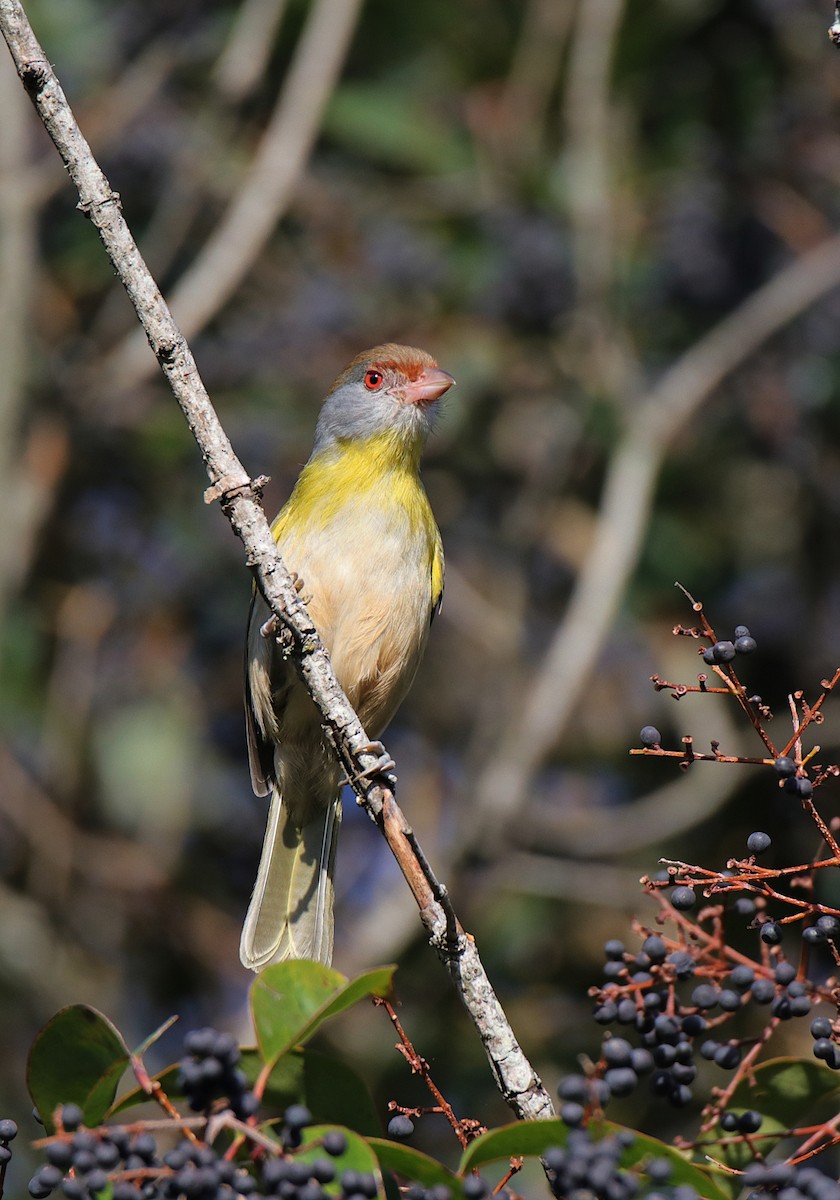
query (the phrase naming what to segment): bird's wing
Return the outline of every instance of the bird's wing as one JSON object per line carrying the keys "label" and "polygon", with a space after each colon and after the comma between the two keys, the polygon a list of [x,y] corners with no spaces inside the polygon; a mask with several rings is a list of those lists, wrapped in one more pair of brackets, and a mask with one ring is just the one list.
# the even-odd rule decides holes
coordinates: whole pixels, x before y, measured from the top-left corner
{"label": "bird's wing", "polygon": [[441,610],[444,590],[445,567],[442,540],[439,531],[435,525],[435,540],[432,559],[431,582],[431,604],[430,623]]}
{"label": "bird's wing", "polygon": [[244,655],[246,737],[251,778],[254,793],[258,796],[269,795],[274,781],[274,744],[263,735],[256,716],[252,680],[252,665],[255,659],[255,635],[259,637],[259,626],[264,618],[260,612],[265,606],[254,586],[249,610]]}

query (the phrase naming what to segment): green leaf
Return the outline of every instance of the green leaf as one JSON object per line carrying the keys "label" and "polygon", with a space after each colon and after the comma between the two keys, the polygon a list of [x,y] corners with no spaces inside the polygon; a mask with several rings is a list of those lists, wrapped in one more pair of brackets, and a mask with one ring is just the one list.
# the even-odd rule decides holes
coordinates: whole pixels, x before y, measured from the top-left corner
{"label": "green leaf", "polygon": [[771,1118],[785,1128],[801,1125],[805,1116],[821,1101],[840,1098],[840,1076],[824,1064],[812,1058],[779,1058],[769,1060],[754,1069],[749,1080],[742,1081],[733,1094],[729,1107],[737,1109],[756,1108],[766,1117]]}
{"label": "green leaf", "polygon": [[30,1050],[27,1068],[27,1087],[48,1133],[54,1132],[53,1112],[62,1104],[75,1103],[82,1108],[86,1126],[98,1125],[113,1101],[120,1080],[129,1062],[129,1051],[121,1035],[102,1013],[86,1005],[73,1005],[62,1009],[47,1023],[37,1036]]}
{"label": "green leaf", "polygon": [[750,1107],[759,1110],[763,1117],[760,1131],[750,1137],[750,1144],[738,1142],[713,1148],[713,1156],[733,1169],[742,1170],[752,1161],[756,1152],[768,1156],[781,1140],[777,1137],[767,1136],[802,1124],[805,1119],[821,1102],[835,1106],[840,1093],[840,1079],[829,1067],[813,1059],[779,1058],[762,1063],[736,1088],[726,1111],[742,1112]]}
{"label": "green leaf", "polygon": [[[557,1119],[518,1122],[491,1130],[472,1141],[462,1156],[458,1174],[462,1175],[474,1168],[496,1160],[506,1160],[518,1156],[541,1156],[550,1147],[565,1145],[569,1131],[565,1123]],[[712,1177],[713,1168],[701,1168],[672,1146],[657,1139],[609,1122],[602,1122],[588,1126],[593,1138],[599,1139],[620,1132],[631,1132],[635,1140],[622,1154],[621,1165],[630,1168],[649,1157],[665,1158],[672,1163],[672,1174],[669,1184],[689,1184],[708,1200],[727,1200],[727,1194]]]}
{"label": "green leaf", "polygon": [[[384,1187],[377,1157],[366,1141],[348,1128],[340,1128],[347,1140],[347,1148],[344,1154],[330,1160],[336,1168],[336,1180],[324,1189],[333,1194],[341,1194],[341,1188],[338,1180],[345,1171],[350,1170],[373,1174],[377,1182],[378,1196],[384,1198]],[[319,1141],[327,1131],[338,1128],[333,1125],[308,1126],[305,1132],[305,1140],[304,1147],[294,1155],[297,1161],[310,1162],[326,1157]]]}
{"label": "green leaf", "polygon": [[381,1167],[386,1169],[412,1182],[418,1182],[428,1189],[441,1183],[449,1188],[454,1197],[460,1197],[462,1193],[461,1181],[441,1163],[415,1149],[393,1141],[381,1138],[369,1138],[368,1143],[375,1152]]}
{"label": "green leaf", "polygon": [[463,1175],[474,1168],[490,1162],[516,1156],[541,1155],[550,1147],[565,1144],[568,1134],[568,1126],[558,1119],[535,1121],[521,1121],[489,1130],[472,1141],[464,1152],[459,1167],[458,1174]]}
{"label": "green leaf", "polygon": [[[376,1108],[366,1085],[360,1076],[348,1065],[336,1058],[307,1048],[290,1052],[280,1058],[271,1073],[263,1097],[263,1110],[279,1115],[292,1103],[304,1103],[317,1122],[343,1125],[364,1136],[381,1134],[382,1126]],[[263,1064],[256,1051],[244,1051],[241,1066],[251,1081],[255,1080]]]}
{"label": "green leaf", "polygon": [[251,1009],[260,1052],[265,1063],[274,1062],[293,1047],[300,1046],[313,1035],[323,1022],[369,995],[386,996],[391,993],[394,966],[375,969],[351,981],[335,970],[307,960],[297,960],[271,965],[259,974],[251,989]]}

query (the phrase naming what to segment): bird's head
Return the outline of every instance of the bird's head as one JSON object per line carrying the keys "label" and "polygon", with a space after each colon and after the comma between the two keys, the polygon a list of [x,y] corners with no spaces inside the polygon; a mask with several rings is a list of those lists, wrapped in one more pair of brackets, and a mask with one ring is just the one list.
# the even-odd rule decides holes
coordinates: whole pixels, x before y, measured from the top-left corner
{"label": "bird's head", "polygon": [[385,344],[363,352],[354,359],[335,381],[324,402],[317,424],[313,456],[339,442],[361,440],[390,434],[404,444],[421,446],[431,427],[439,399],[455,382],[452,376],[438,367],[434,359],[426,351],[395,344]]}

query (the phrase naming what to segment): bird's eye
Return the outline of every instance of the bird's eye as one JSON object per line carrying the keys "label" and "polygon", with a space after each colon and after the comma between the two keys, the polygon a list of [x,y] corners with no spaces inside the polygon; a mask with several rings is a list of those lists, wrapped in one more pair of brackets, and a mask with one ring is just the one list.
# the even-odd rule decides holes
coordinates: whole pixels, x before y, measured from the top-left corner
{"label": "bird's eye", "polygon": [[380,389],[384,381],[383,374],[374,369],[370,369],[365,373],[364,380],[365,387],[371,391],[376,391]]}

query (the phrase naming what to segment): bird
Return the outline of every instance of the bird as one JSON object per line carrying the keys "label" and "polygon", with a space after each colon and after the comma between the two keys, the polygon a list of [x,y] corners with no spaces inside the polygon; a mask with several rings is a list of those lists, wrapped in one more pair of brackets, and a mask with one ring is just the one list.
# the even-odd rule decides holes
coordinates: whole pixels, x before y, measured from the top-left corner
{"label": "bird", "polygon": [[[271,525],[274,539],[329,653],[334,673],[371,739],[379,739],[409,689],[425,649],[431,623],[440,606],[445,582],[442,540],[419,474],[421,453],[444,394],[456,382],[426,351],[390,342],[359,353],[336,379],[321,406],[312,451],[289,498]],[[243,927],[239,951],[243,965],[255,971],[288,958],[306,958],[330,965],[333,951],[334,864],[341,817],[341,770],[324,737],[319,713],[294,667],[270,633],[270,609],[255,588],[249,612],[245,656],[246,728],[251,782],[256,795],[271,798],[257,877]]]}

